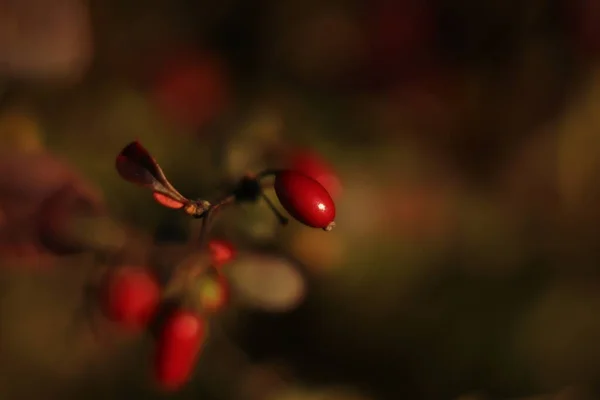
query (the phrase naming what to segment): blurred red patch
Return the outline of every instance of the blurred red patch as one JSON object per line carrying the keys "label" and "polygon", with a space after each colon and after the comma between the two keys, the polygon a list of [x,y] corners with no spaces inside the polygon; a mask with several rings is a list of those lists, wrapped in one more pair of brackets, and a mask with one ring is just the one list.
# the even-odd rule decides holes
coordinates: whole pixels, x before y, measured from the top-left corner
{"label": "blurred red patch", "polygon": [[152,90],[152,98],[160,112],[167,118],[176,124],[192,128],[200,128],[220,114],[224,109],[228,101],[229,96],[228,79],[222,62],[215,55],[184,52],[169,58],[154,80]]}
{"label": "blurred red patch", "polygon": [[161,388],[166,391],[173,391],[178,389],[190,379],[200,354],[207,331],[206,323],[201,317],[190,311],[184,310],[176,310],[166,321],[160,332],[157,344],[154,369],[156,379]]}
{"label": "blurred red patch", "polygon": [[370,11],[366,23],[367,37],[370,54],[370,68],[378,81],[392,79],[401,71],[417,69],[421,56],[427,54],[433,42],[435,31],[435,23],[432,11],[427,1],[417,0],[380,0],[369,4]]}
{"label": "blurred red patch", "polygon": [[587,56],[596,56],[600,54],[600,3],[596,0],[564,0],[563,6],[565,9],[568,20],[568,24],[571,28],[571,35],[576,50]]}
{"label": "blurred red patch", "polygon": [[236,257],[237,253],[234,245],[230,242],[226,240],[216,239],[209,240],[208,247],[212,265],[218,268],[232,261]]}
{"label": "blurred red patch", "polygon": [[137,331],[145,327],[153,316],[159,304],[161,292],[159,284],[157,280],[150,270],[142,267],[123,267],[111,273],[107,280],[107,284],[103,298],[103,310],[107,318],[117,323],[124,328]]}

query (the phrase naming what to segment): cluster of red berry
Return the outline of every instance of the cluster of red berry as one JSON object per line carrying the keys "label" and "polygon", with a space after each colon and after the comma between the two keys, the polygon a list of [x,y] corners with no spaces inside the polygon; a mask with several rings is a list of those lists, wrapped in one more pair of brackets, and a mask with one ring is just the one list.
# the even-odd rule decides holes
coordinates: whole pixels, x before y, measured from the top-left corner
{"label": "cluster of red berry", "polygon": [[[98,296],[101,301],[101,310],[104,317],[127,331],[134,332],[150,331],[156,339],[156,350],[154,364],[154,375],[158,384],[165,390],[174,390],[186,383],[200,354],[208,332],[206,316],[221,310],[227,305],[229,289],[228,283],[220,268],[235,258],[236,253],[231,243],[223,240],[211,240],[208,244],[210,258],[211,274],[202,277],[201,282],[203,286],[209,285],[209,288],[203,287],[200,291],[200,311],[179,301],[176,306],[169,303],[169,288],[162,285],[152,269],[133,266],[121,267],[110,271],[104,278]],[[166,307],[161,314],[161,305]]]}
{"label": "cluster of red berry", "polygon": [[[159,385],[166,390],[176,390],[188,381],[201,351],[208,331],[208,316],[221,311],[228,304],[230,288],[222,267],[236,259],[236,248],[229,242],[222,239],[212,239],[207,242],[208,263],[185,263],[168,271],[168,278],[161,280],[153,269],[130,266],[110,270],[103,277],[102,284],[95,286],[94,298],[101,299],[100,309],[105,318],[128,330],[138,332],[146,330],[152,333],[156,340],[155,377]],[[296,157],[299,166],[304,166],[303,172],[294,169],[265,171],[259,174],[244,176],[230,192],[213,203],[205,200],[190,200],[179,193],[167,179],[159,165],[146,149],[138,142],[132,142],[117,155],[116,168],[122,179],[150,189],[155,200],[165,207],[182,210],[188,215],[202,220],[198,242],[190,242],[191,247],[203,254],[205,240],[214,217],[224,206],[264,199],[283,225],[288,222],[264,193],[264,189],[270,186],[263,181],[270,176],[275,178],[271,184],[283,208],[299,221],[309,226],[329,231],[334,227],[335,204],[327,189],[320,182],[328,176],[321,176],[314,158]]]}

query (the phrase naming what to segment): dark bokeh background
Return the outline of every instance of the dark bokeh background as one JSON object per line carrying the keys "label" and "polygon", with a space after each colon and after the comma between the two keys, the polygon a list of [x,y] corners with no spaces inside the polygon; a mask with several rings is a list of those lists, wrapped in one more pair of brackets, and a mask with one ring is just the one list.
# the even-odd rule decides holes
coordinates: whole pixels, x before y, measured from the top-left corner
{"label": "dark bokeh background", "polygon": [[[264,400],[475,399],[594,399],[600,372],[600,5],[597,0],[469,0],[273,1],[109,0],[84,3],[78,0],[0,0],[0,395],[2,399],[154,398]],[[282,229],[263,203],[229,211],[219,220],[214,233],[237,243],[241,256],[230,272],[242,296],[216,322],[192,382],[178,394],[160,394],[151,381],[152,346],[149,338],[116,334],[111,344],[95,342],[86,326],[70,329],[85,281],[99,263],[90,253],[62,256],[40,243],[39,226],[66,218],[79,199],[106,204],[111,219],[78,226],[82,240],[126,253],[122,262],[176,264],[178,244],[189,236],[189,221],[177,212],[157,206],[149,194],[118,179],[113,158],[126,143],[137,138],[152,152],[176,187],[187,196],[211,199],[242,174],[279,163],[291,148],[312,148],[332,164],[341,182],[336,230],[328,233],[294,224]],[[61,215],[44,202],[70,181],[75,188]]]}

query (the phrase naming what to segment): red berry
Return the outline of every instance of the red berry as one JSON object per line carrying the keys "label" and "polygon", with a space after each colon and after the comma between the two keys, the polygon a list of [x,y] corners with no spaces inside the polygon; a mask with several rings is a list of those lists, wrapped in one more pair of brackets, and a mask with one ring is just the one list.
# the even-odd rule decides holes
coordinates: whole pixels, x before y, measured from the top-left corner
{"label": "red berry", "polygon": [[227,303],[229,299],[229,283],[223,274],[215,274],[213,276],[204,276],[200,282],[200,299],[202,307],[204,310],[212,313],[217,312],[222,309]]}
{"label": "red berry", "polygon": [[329,193],[333,198],[337,198],[341,192],[341,185],[340,181],[332,167],[315,152],[308,150],[298,150],[291,155],[289,166],[290,169],[304,174],[314,179],[322,185]]}
{"label": "red berry", "polygon": [[231,262],[236,256],[236,252],[235,248],[232,243],[225,240],[215,239],[209,241],[208,246],[212,265],[218,268],[222,266],[227,263]]}
{"label": "red berry", "polygon": [[127,328],[135,330],[145,327],[153,316],[160,301],[160,287],[158,282],[154,275],[147,268],[137,267],[128,267],[119,269],[110,275],[108,279],[104,301],[104,309],[106,317],[111,320],[118,323]]}
{"label": "red berry", "polygon": [[155,377],[164,390],[176,390],[188,381],[193,370],[198,357],[205,337],[206,329],[204,320],[193,312],[182,310],[178,310],[169,316],[162,328],[157,344],[155,364]]}
{"label": "red berry", "polygon": [[278,198],[283,207],[296,219],[307,226],[329,230],[335,226],[335,205],[330,195],[324,187],[314,179],[296,171],[286,170],[277,173],[274,184],[274,188]]}

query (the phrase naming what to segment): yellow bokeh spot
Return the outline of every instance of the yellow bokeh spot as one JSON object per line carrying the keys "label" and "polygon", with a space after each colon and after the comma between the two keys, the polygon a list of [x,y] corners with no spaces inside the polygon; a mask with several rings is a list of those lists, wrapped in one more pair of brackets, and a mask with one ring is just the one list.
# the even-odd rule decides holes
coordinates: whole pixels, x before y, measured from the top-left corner
{"label": "yellow bokeh spot", "polygon": [[207,300],[205,299],[213,300],[217,299],[220,293],[219,291],[219,287],[215,282],[210,279],[205,279],[201,287],[201,292],[203,299]]}
{"label": "yellow bokeh spot", "polygon": [[10,111],[0,115],[0,149],[5,150],[15,150],[25,152],[37,152],[43,149],[42,135],[40,126],[32,117],[23,112],[15,111]]}

